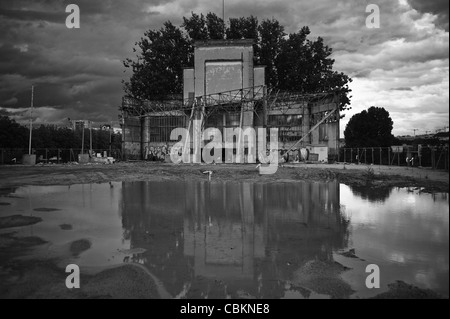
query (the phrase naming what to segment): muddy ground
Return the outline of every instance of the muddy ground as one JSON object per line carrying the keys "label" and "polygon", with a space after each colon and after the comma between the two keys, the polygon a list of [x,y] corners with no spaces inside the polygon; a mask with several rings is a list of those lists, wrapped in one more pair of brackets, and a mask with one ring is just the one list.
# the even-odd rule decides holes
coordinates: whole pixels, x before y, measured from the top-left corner
{"label": "muddy ground", "polygon": [[372,187],[422,187],[429,191],[449,192],[449,172],[420,168],[369,165],[319,164],[286,164],[278,168],[277,172],[272,175],[260,175],[256,165],[249,164],[245,165],[229,164],[209,165],[189,164],[179,165],[164,163],[140,162],[123,162],[110,165],[103,164],[79,165],[73,164],[25,166],[19,165],[0,166],[0,188],[5,188],[26,185],[65,185],[89,183],[98,183],[128,181],[145,181],[171,179],[176,180],[208,179],[208,175],[202,172],[213,171],[211,179],[216,180],[251,181],[256,182],[291,181],[306,180],[319,181],[336,180],[350,186],[359,186],[368,185]]}
{"label": "muddy ground", "polygon": [[[331,165],[300,164],[284,165],[273,175],[260,175],[256,165],[179,165],[143,162],[124,162],[111,165],[98,164],[88,165],[71,164],[24,166],[18,165],[0,166],[0,195],[4,198],[10,196],[10,190],[18,186],[29,185],[66,185],[90,183],[102,183],[126,181],[181,180],[208,180],[208,175],[204,171],[212,171],[212,180],[224,180],[262,182],[293,182],[301,180],[324,181],[336,180],[347,185],[355,187],[367,186],[380,188],[399,187],[421,187],[425,191],[449,192],[449,177],[448,172],[419,168],[335,164]],[[83,289],[75,291],[68,290],[64,284],[67,274],[58,266],[58,260],[28,260],[18,259],[17,251],[27,250],[46,243],[42,239],[35,237],[16,237],[14,231],[0,234],[0,298],[168,298],[153,277],[138,265],[127,264],[100,272],[94,275],[82,274]],[[339,274],[347,269],[338,263],[327,264],[315,262],[299,270],[293,286],[320,288],[320,293],[329,295],[333,298],[347,298],[352,292],[351,287],[340,279]],[[379,295],[375,298],[440,298],[434,292],[417,288],[402,282],[396,282],[389,285],[389,291]],[[22,216],[8,216],[0,220],[0,227],[8,231],[8,228],[41,222]],[[90,248],[91,243],[85,239],[70,243],[68,254],[74,256]],[[71,229],[71,225],[58,225],[63,229]]]}

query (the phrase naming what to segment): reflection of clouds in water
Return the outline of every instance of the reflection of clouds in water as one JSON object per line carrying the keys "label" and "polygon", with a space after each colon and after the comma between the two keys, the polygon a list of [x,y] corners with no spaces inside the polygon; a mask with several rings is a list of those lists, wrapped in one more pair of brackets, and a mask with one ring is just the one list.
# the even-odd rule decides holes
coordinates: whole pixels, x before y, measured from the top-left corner
{"label": "reflection of clouds in water", "polygon": [[407,226],[419,226],[415,228],[425,229],[430,233],[427,235],[436,234],[440,234],[440,241],[447,235],[446,242],[448,242],[448,215],[449,209],[447,197],[437,197],[430,194],[409,193],[404,189],[398,189],[394,190],[384,203],[374,202],[354,195],[350,188],[345,185],[341,185],[341,202],[346,208],[346,212],[352,216],[352,224],[367,227],[372,224],[386,224],[390,227],[397,227],[402,228],[408,232]]}
{"label": "reflection of clouds in water", "polygon": [[405,261],[405,257],[401,254],[403,253],[397,252],[391,252],[387,258],[391,261],[399,263],[404,263]]}
{"label": "reflection of clouds in water", "polygon": [[409,194],[405,197],[404,202],[412,205],[416,203],[416,199],[417,195],[411,194]]}
{"label": "reflection of clouds in water", "polygon": [[357,252],[359,257],[378,264],[384,271],[386,279],[397,280],[401,278],[406,282],[426,288],[438,289],[441,293],[448,294],[448,274],[449,212],[448,195],[422,193],[414,189],[393,189],[389,197],[382,203],[369,201],[370,199],[355,195],[348,186],[341,185],[341,204],[346,206],[346,212],[352,216],[351,240]]}

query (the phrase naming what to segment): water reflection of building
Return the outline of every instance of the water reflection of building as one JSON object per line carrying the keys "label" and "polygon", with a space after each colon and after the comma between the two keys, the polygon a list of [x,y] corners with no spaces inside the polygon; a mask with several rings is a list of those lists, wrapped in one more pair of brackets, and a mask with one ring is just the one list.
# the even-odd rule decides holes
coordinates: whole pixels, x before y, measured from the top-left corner
{"label": "water reflection of building", "polygon": [[123,183],[122,213],[125,236],[130,239],[133,247],[146,248],[145,264],[166,286],[170,293],[176,295],[188,286],[187,296],[196,298],[205,296],[221,298],[226,296],[237,297],[244,292],[255,297],[282,297],[284,292],[284,282],[290,278],[295,270],[307,261],[313,259],[331,259],[333,249],[345,248],[347,235],[346,221],[341,218],[339,200],[339,186],[338,182],[322,183],[300,182],[296,183],[274,184],[198,182]]}

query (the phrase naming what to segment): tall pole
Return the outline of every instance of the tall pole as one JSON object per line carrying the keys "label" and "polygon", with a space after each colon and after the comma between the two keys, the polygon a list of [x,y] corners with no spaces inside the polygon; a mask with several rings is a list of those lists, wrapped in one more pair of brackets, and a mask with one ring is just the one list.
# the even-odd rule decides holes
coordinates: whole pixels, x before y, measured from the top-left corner
{"label": "tall pole", "polygon": [[225,23],[225,0],[223,0],[223,5],[222,7],[223,13],[222,17],[223,15],[223,38],[225,39],[226,26]]}
{"label": "tall pole", "polygon": [[112,156],[112,132],[113,128],[112,125],[113,125],[111,120],[110,125],[110,130],[109,134],[110,132],[109,145],[109,153],[110,155],[108,156]]}
{"label": "tall pole", "polygon": [[81,154],[84,154],[84,135],[85,127],[85,123],[83,120],[82,133],[82,147]]}
{"label": "tall pole", "polygon": [[34,91],[34,87],[32,84],[31,97],[30,115],[30,126],[29,143],[29,155],[31,155],[31,151],[32,133],[32,119],[33,105]]}
{"label": "tall pole", "polygon": [[90,156],[92,156],[92,123],[91,121],[87,122],[89,123],[90,135]]}

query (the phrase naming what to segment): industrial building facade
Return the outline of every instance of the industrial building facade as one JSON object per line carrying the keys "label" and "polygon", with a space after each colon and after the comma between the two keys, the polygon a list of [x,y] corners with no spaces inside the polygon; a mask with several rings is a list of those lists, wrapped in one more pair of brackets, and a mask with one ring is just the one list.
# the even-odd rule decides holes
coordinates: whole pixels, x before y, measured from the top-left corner
{"label": "industrial building facade", "polygon": [[[126,159],[160,160],[169,154],[170,148],[179,140],[170,140],[172,131],[181,128],[187,128],[192,135],[194,121],[200,122],[202,129],[217,128],[223,133],[223,128],[255,128],[278,128],[278,151],[289,151],[290,158],[308,160],[304,154],[311,154],[310,160],[325,161],[337,155],[339,139],[339,95],[334,93],[300,94],[293,92],[281,92],[273,90],[265,85],[265,66],[254,66],[253,40],[221,40],[196,43],[194,51],[194,68],[185,68],[183,76],[183,96],[168,96],[165,100],[143,101],[125,97],[122,104],[123,127],[123,150]],[[308,153],[301,153],[300,149],[307,149]],[[188,147],[193,148],[192,141]]]}

